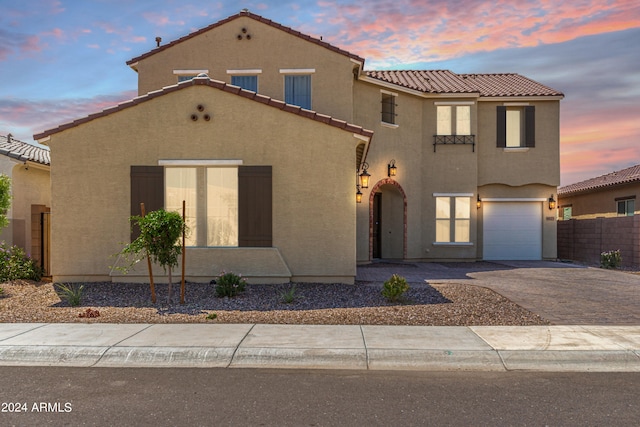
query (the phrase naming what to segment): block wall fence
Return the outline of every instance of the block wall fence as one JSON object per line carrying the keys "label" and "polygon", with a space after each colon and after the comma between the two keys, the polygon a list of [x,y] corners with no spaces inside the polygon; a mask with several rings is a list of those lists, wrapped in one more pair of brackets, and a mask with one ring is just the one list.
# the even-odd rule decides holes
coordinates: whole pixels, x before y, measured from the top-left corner
{"label": "block wall fence", "polygon": [[557,221],[558,233],[557,240],[558,258],[583,262],[592,265],[600,265],[600,254],[605,251],[620,250],[622,258],[622,267],[635,267],[640,266],[640,215],[625,217]]}

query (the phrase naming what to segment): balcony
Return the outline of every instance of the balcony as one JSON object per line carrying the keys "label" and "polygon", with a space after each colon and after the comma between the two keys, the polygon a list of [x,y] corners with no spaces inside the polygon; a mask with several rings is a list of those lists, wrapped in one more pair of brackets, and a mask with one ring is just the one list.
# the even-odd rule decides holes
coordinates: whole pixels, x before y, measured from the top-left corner
{"label": "balcony", "polygon": [[435,153],[437,145],[472,145],[472,151],[475,152],[475,135],[434,135],[434,142],[433,144]]}

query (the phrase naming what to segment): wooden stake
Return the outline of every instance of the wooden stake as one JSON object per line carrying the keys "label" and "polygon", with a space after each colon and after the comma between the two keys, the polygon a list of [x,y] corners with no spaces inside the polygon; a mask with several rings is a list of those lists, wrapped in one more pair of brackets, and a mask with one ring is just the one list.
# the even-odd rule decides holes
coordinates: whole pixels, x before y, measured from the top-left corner
{"label": "wooden stake", "polygon": [[[153,276],[151,261],[149,256],[147,253],[147,262],[149,274],[151,295],[152,303],[155,304],[156,302],[156,296],[154,283]],[[140,203],[141,213],[142,218],[146,215],[144,202]]]}
{"label": "wooden stake", "polygon": [[180,303],[183,304],[185,303],[185,264],[186,260],[185,239],[185,228],[186,206],[186,202],[187,201],[183,200],[182,205],[182,217],[183,221],[182,240],[182,271],[181,292]]}

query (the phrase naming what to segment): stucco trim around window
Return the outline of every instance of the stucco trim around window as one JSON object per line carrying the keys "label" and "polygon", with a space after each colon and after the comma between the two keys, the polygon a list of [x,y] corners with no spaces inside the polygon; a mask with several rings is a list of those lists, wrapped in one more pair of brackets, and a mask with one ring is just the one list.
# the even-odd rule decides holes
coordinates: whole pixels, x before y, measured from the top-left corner
{"label": "stucco trim around window", "polygon": [[235,159],[201,159],[203,160],[197,159],[162,159],[158,161],[158,166],[185,166],[189,167],[206,166],[238,166],[243,165],[243,160]]}
{"label": "stucco trim around window", "polygon": [[315,68],[311,68],[309,69],[280,69],[279,72],[281,74],[312,74],[316,72]]}
{"label": "stucco trim around window", "polygon": [[230,75],[249,75],[260,74],[262,73],[262,69],[230,69],[226,70],[226,73]]}
{"label": "stucco trim around window", "polygon": [[208,74],[210,70],[206,69],[176,69],[172,71],[174,75],[192,75],[196,76],[199,74],[203,73]]}

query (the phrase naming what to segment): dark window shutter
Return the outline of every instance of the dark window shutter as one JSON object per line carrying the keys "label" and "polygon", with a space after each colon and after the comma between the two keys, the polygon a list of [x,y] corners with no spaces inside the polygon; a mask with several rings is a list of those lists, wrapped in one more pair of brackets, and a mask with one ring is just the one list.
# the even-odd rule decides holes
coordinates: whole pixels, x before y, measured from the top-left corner
{"label": "dark window shutter", "polygon": [[272,166],[241,166],[238,170],[239,236],[239,247],[272,247]]}
{"label": "dark window shutter", "polygon": [[506,147],[506,106],[497,106],[497,147],[502,147],[502,148]]}
{"label": "dark window shutter", "polygon": [[535,106],[525,106],[525,147],[535,147]]}
{"label": "dark window shutter", "polygon": [[[139,216],[141,213],[140,204],[144,203],[146,212],[154,211],[164,207],[164,167],[160,166],[131,166],[130,176],[131,188],[131,216]],[[139,234],[139,230],[136,225],[132,230],[131,237],[132,242]]]}

